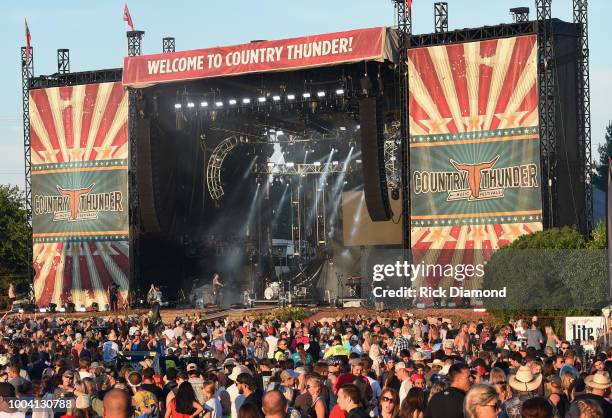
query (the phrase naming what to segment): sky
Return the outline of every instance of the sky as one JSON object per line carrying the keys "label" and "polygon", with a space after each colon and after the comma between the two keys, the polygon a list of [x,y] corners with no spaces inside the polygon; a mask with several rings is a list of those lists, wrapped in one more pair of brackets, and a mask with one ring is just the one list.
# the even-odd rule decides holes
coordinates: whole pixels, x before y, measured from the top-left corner
{"label": "sky", "polygon": [[[15,184],[23,188],[24,180],[20,47],[25,45],[24,18],[28,19],[34,50],[34,75],[51,74],[57,71],[57,48],[70,48],[71,71],[83,71],[122,67],[122,57],[127,54],[126,25],[122,20],[124,2],[119,0],[45,0],[5,1],[0,5],[0,49],[4,57],[0,70],[0,128],[0,184]],[[250,0],[221,1],[217,0],[129,0],[128,4],[136,29],[144,30],[143,54],[161,52],[163,36],[176,37],[176,50],[185,50],[237,44],[262,39],[270,40],[368,27],[391,26],[395,22],[392,0]],[[591,60],[593,151],[595,156],[598,143],[603,142],[605,127],[612,117],[612,56],[609,52],[609,18],[612,14],[612,0],[589,0],[589,24]],[[449,30],[511,22],[510,7],[530,6],[531,16],[535,20],[535,0],[449,0]],[[433,0],[413,0],[413,34],[430,33],[434,28]],[[552,0],[553,16],[568,21],[572,21],[572,0]]]}

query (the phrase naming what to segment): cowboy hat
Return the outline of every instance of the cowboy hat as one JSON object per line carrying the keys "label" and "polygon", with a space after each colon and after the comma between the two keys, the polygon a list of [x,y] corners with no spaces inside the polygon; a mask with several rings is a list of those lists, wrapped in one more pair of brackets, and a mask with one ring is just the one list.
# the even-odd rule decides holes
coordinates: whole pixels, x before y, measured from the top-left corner
{"label": "cowboy hat", "polygon": [[412,356],[412,360],[415,361],[425,361],[426,359],[425,355],[421,352],[417,351]]}
{"label": "cowboy hat", "polygon": [[510,387],[518,391],[523,392],[530,392],[535,390],[541,385],[542,379],[542,374],[533,374],[529,366],[520,366],[515,375],[512,375],[509,380]]}
{"label": "cowboy hat", "polygon": [[603,371],[599,371],[593,375],[590,375],[585,378],[584,382],[586,386],[596,389],[606,389],[612,386],[612,382],[608,373]]}
{"label": "cowboy hat", "polygon": [[444,362],[441,360],[436,358],[431,362],[426,364],[430,367],[442,367],[444,366]]}

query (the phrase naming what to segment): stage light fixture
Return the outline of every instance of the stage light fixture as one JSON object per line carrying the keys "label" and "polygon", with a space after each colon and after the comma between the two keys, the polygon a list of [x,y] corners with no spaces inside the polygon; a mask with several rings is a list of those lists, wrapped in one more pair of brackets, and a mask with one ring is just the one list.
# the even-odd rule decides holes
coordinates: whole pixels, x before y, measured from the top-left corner
{"label": "stage light fixture", "polygon": [[287,162],[286,165],[287,167],[291,168],[295,166],[295,163],[291,162]]}
{"label": "stage light fixture", "polygon": [[176,103],[174,106],[175,109],[181,109],[182,107],[182,105],[180,103]]}
{"label": "stage light fixture", "polygon": [[287,95],[287,100],[295,100],[295,96],[294,94],[291,94]]}
{"label": "stage light fixture", "polygon": [[332,165],[336,166],[337,165],[340,163],[337,161],[332,161]]}
{"label": "stage light fixture", "polygon": [[264,103],[266,100],[266,98],[264,97],[259,97],[258,100],[259,103]]}
{"label": "stage light fixture", "polygon": [[357,164],[361,164],[362,162],[362,160],[361,159],[357,159],[356,162]]}
{"label": "stage light fixture", "polygon": [[250,104],[251,101],[250,98],[243,98],[242,101],[243,104]]}
{"label": "stage light fixture", "polygon": [[358,124],[356,127],[357,131],[358,130],[360,129],[360,125]]}
{"label": "stage light fixture", "polygon": [[216,107],[221,107],[223,106],[223,102],[221,101],[219,101],[215,103]]}
{"label": "stage light fixture", "polygon": [[188,108],[193,108],[195,107],[195,103],[191,102],[188,102],[187,105]]}
{"label": "stage light fixture", "polygon": [[277,102],[281,100],[281,97],[277,95],[273,96],[273,101]]}
{"label": "stage light fixture", "polygon": [[41,313],[45,313],[47,312],[47,308],[43,308],[45,307],[39,309],[40,314]]}
{"label": "stage light fixture", "polygon": [[276,134],[277,136],[284,135],[284,132],[282,130],[278,130],[277,132],[276,130]]}
{"label": "stage light fixture", "polygon": [[325,97],[325,93],[324,91],[321,91],[317,92],[317,97],[321,98],[324,97]]}
{"label": "stage light fixture", "polygon": [[303,93],[303,98],[307,99],[311,97],[311,94],[307,92]]}
{"label": "stage light fixture", "polygon": [[337,95],[342,95],[346,92],[342,89],[337,89],[336,92]]}
{"label": "stage light fixture", "polygon": [[346,131],[346,127],[344,126],[342,126],[338,129],[340,129],[340,131]]}
{"label": "stage light fixture", "polygon": [[237,103],[238,102],[234,99],[230,99],[229,102],[230,105],[236,105]]}
{"label": "stage light fixture", "polygon": [[203,100],[200,104],[201,107],[208,107],[208,102],[204,101]]}
{"label": "stage light fixture", "polygon": [[313,164],[313,165],[319,167],[317,166],[321,166],[321,162],[317,161],[316,160]]}
{"label": "stage light fixture", "polygon": [[273,162],[269,162],[268,161],[267,166],[271,168],[275,166],[275,163]]}

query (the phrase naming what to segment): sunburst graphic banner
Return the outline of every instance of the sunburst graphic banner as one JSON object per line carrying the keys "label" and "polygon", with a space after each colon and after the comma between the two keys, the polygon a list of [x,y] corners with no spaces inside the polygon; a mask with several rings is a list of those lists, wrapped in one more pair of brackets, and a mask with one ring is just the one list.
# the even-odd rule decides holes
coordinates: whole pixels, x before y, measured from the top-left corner
{"label": "sunburst graphic banner", "polygon": [[[535,35],[414,49],[409,52],[411,181],[412,233],[413,260],[417,263],[452,265],[484,264],[494,251],[523,235],[542,229],[542,208],[537,77],[537,39]],[[433,275],[417,278],[416,286],[462,286],[468,289],[481,287],[481,279],[475,276],[457,283],[453,277]]]}
{"label": "sunburst graphic banner", "polygon": [[30,122],[31,130],[33,231],[35,276],[33,285],[38,306],[46,306],[50,303],[74,302],[77,307],[84,305],[87,309],[94,301],[103,309],[108,303],[108,288],[114,283],[119,285],[121,297],[125,297],[129,287],[128,150],[128,96],[120,83],[102,83],[30,90]]}

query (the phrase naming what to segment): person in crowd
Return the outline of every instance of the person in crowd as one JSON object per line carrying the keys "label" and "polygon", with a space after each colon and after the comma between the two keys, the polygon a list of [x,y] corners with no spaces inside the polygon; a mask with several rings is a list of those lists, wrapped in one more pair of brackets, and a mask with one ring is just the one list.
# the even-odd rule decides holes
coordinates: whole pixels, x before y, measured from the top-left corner
{"label": "person in crowd", "polygon": [[345,412],[347,418],[364,418],[369,417],[365,411],[361,406],[362,402],[361,393],[360,389],[354,384],[346,384],[339,388],[337,401],[340,409]]}
{"label": "person in crowd", "polygon": [[197,401],[196,396],[192,387],[188,381],[184,381],[179,386],[175,398],[171,401],[170,406],[166,411],[165,418],[194,418],[199,416],[203,411],[202,405]]}
{"label": "person in crowd", "polygon": [[110,390],[104,395],[103,402],[103,412],[102,414],[103,418],[127,418],[131,416],[131,401],[128,392],[123,389],[116,388]]}
{"label": "person in crowd", "polygon": [[221,403],[219,398],[216,394],[217,389],[215,381],[208,380],[203,383],[202,387],[202,391],[204,396],[204,403],[203,405],[205,414],[205,418],[223,418],[222,412],[223,412]]}
{"label": "person in crowd", "polygon": [[509,418],[521,418],[521,406],[525,401],[538,395],[538,390],[542,383],[542,375],[534,375],[530,367],[525,365],[526,366],[520,366],[515,374],[510,377],[509,381],[509,385],[514,395],[502,404],[502,416]]}
{"label": "person in crowd", "polygon": [[382,390],[379,398],[378,415],[379,418],[397,418],[400,413],[400,409],[399,396],[397,391],[391,388],[386,387]]}
{"label": "person in crowd", "polygon": [[409,390],[409,391],[405,399],[401,404],[400,411],[400,418],[424,418],[425,411],[426,407],[426,395],[423,389],[414,387]]}
{"label": "person in crowd", "polygon": [[593,400],[587,399],[583,399],[577,401],[572,404],[566,417],[569,418],[602,418],[606,417],[599,403]]}
{"label": "person in crowd", "polygon": [[448,374],[449,387],[448,388],[432,397],[427,408],[425,418],[463,418],[463,403],[465,395],[472,385],[472,379],[469,366],[464,363],[457,363],[449,367]]}
{"label": "person in crowd", "polygon": [[609,400],[610,396],[610,387],[612,386],[612,382],[610,378],[610,374],[606,371],[601,371],[589,376],[584,379],[584,383],[588,392],[575,396],[574,403],[583,400],[591,400],[597,403],[602,410],[605,417],[612,417],[612,405]]}
{"label": "person in crowd", "polygon": [[474,384],[467,393],[465,397],[463,406],[465,418],[496,418],[500,411],[501,403],[497,389],[493,386],[485,384]]}
{"label": "person in crowd", "polygon": [[521,406],[520,410],[520,414],[521,418],[554,418],[554,412],[553,407],[547,399],[542,397],[537,396],[532,398],[525,400]]}

